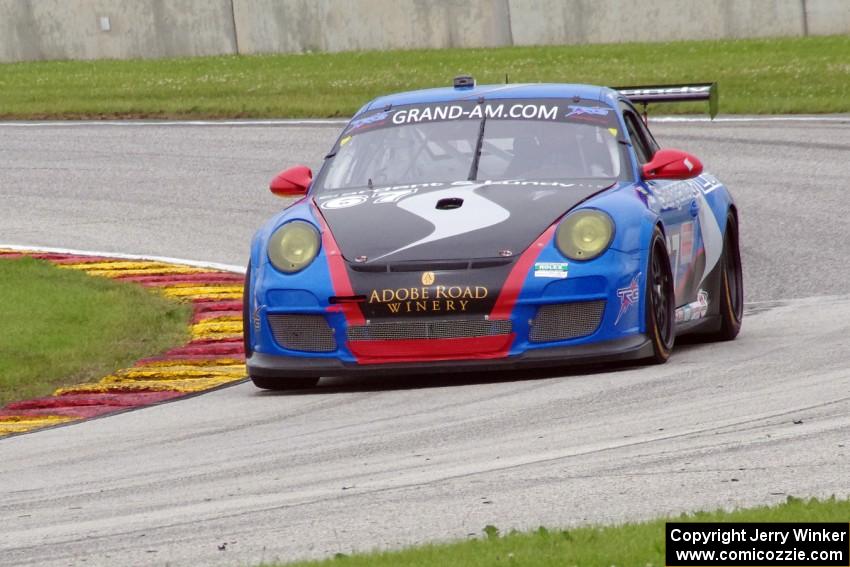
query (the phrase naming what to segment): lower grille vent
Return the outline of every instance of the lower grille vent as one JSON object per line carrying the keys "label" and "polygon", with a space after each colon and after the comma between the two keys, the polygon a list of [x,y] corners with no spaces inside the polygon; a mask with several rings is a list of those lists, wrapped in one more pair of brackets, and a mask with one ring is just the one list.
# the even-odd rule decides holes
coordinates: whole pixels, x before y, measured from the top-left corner
{"label": "lower grille vent", "polygon": [[594,333],[599,326],[604,310],[606,302],[602,299],[597,301],[578,302],[540,306],[532,325],[529,338],[533,342],[547,342],[571,339],[586,336]]}
{"label": "lower grille vent", "polygon": [[421,319],[421,320],[387,321],[375,322],[365,325],[349,327],[348,332],[348,341],[430,339],[464,338],[507,335],[512,332],[512,324],[510,320],[463,319],[448,320]]}
{"label": "lower grille vent", "polygon": [[311,352],[331,352],[337,349],[336,342],[333,331],[323,316],[317,315],[269,314],[268,319],[275,341],[282,347],[287,349]]}

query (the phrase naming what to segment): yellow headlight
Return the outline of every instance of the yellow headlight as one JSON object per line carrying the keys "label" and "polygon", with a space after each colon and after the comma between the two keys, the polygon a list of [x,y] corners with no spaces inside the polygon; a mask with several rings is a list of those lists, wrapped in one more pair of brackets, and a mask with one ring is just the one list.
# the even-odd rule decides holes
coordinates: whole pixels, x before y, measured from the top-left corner
{"label": "yellow headlight", "polygon": [[271,262],[278,270],[288,273],[293,273],[301,270],[310,264],[318,254],[320,247],[320,234],[310,223],[302,221],[293,221],[285,224],[275,231],[269,240],[268,255]]}
{"label": "yellow headlight", "polygon": [[590,260],[600,255],[607,249],[611,242],[614,230],[613,222],[609,216],[601,211],[586,208],[567,215],[558,228],[556,235],[556,244],[560,251],[568,258],[574,260]]}

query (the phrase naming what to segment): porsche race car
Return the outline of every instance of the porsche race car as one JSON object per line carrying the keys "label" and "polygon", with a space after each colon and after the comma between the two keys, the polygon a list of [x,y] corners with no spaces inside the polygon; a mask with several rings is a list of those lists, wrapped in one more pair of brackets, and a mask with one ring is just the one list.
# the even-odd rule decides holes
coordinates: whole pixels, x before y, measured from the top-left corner
{"label": "porsche race car", "polygon": [[709,100],[713,117],[717,100],[715,84],[612,88],[572,84],[478,85],[469,77],[458,77],[453,86],[384,96],[365,104],[342,131],[315,177],[307,167],[297,166],[280,173],[270,184],[274,194],[298,198],[259,229],[253,240],[244,293],[244,337],[248,374],[260,389],[313,387],[322,376],[453,372],[645,359],[661,364],[670,357],[676,336],[696,332],[710,339],[733,340],[742,325],[743,290],[737,208],[727,188],[687,152],[659,147],[635,105],[660,101]]}

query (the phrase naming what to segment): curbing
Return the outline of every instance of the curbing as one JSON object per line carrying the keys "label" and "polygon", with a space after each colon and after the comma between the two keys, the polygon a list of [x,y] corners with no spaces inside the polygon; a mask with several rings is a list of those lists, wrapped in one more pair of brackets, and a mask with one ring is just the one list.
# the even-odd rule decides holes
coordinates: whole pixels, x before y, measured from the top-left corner
{"label": "curbing", "polygon": [[96,382],[60,388],[50,396],[11,403],[0,409],[0,438],[7,436],[70,423],[149,405],[243,381],[246,375],[241,331],[243,270],[238,267],[150,257],[84,252],[61,249],[25,249],[21,247],[5,246],[0,249],[0,260],[27,256],[48,261],[60,268],[83,271],[94,277],[105,277],[140,285],[182,302],[192,302],[191,341],[159,356],[139,360],[131,367],[118,370]]}

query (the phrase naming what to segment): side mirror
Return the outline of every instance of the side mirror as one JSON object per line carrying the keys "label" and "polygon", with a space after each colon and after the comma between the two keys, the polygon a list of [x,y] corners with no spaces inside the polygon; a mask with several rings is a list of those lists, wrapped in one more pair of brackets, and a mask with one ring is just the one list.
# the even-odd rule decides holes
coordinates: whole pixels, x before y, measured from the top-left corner
{"label": "side mirror", "polygon": [[653,156],[652,160],[642,166],[642,176],[644,180],[661,179],[689,179],[697,176],[701,174],[703,170],[702,164],[695,156],[679,150],[671,149],[661,149]]}
{"label": "side mirror", "polygon": [[306,195],[308,188],[312,181],[312,171],[307,166],[294,166],[278,174],[271,182],[269,187],[271,192],[277,196],[296,197]]}

